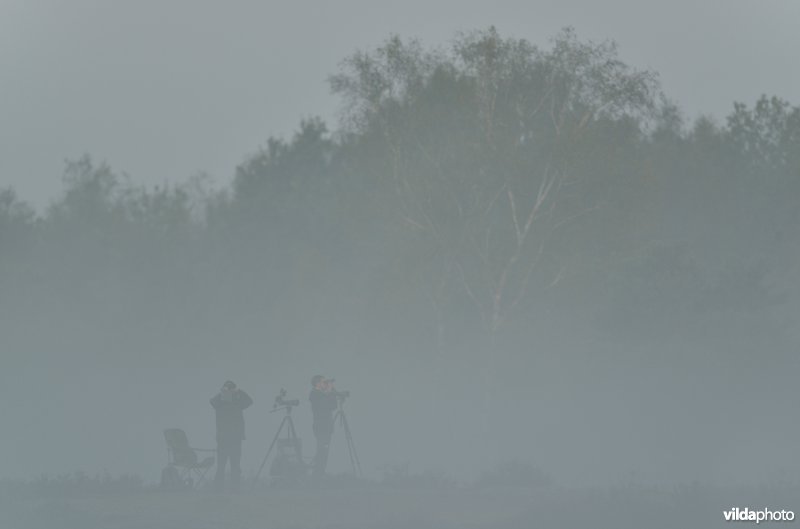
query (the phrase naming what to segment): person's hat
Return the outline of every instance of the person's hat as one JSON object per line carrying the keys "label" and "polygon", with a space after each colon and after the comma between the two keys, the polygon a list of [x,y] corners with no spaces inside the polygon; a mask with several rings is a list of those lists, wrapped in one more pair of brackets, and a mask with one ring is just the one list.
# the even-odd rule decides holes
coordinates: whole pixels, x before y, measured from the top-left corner
{"label": "person's hat", "polygon": [[236,384],[233,382],[229,380],[224,383],[223,387],[227,389],[232,390],[236,388]]}

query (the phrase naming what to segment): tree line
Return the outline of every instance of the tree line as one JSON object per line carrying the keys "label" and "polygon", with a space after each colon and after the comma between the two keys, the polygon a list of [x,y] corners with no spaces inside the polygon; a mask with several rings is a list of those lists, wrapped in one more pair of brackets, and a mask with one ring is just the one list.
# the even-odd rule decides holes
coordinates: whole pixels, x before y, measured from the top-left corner
{"label": "tree line", "polygon": [[[66,163],[63,192],[44,212],[37,213],[10,189],[0,191],[0,330],[11,358],[20,362],[53,354],[90,360],[133,354],[143,362],[200,360],[241,342],[264,345],[239,355],[302,358],[321,346],[358,351],[366,358],[392,354],[425,362],[474,355],[490,379],[504,376],[504,355],[537,355],[541,336],[560,332],[616,342],[687,339],[747,342],[766,336],[780,344],[792,336],[788,323],[797,304],[800,183],[800,109],[779,98],[763,96],[752,105],[736,103],[722,124],[704,116],[689,123],[661,91],[656,74],[624,64],[612,43],[583,42],[569,29],[557,35],[545,49],[490,29],[458,35],[448,49],[432,49],[394,36],[375,49],[350,55],[329,82],[341,102],[341,121],[334,131],[319,119],[304,120],[290,139],[272,138],[237,168],[232,183],[219,189],[200,179],[152,188],[141,187],[87,156]],[[521,342],[533,344],[521,353],[508,344]]]}

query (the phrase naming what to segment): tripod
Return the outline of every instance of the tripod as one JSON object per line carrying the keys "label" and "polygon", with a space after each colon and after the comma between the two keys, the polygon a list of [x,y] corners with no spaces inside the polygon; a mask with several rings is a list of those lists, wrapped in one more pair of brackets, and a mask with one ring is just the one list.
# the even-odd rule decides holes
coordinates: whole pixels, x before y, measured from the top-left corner
{"label": "tripod", "polygon": [[286,439],[293,443],[300,443],[296,433],[291,413],[292,413],[293,405],[286,405],[273,409],[270,413],[285,409],[286,412],[262,462],[253,480],[253,485],[255,486],[263,469],[285,426],[287,427]]}
{"label": "tripod", "polygon": [[353,474],[360,477],[362,475],[360,463],[352,436],[344,409],[344,397],[339,396],[338,399],[338,408],[334,416],[334,426],[338,422],[344,431],[346,443],[352,469],[353,469]]}

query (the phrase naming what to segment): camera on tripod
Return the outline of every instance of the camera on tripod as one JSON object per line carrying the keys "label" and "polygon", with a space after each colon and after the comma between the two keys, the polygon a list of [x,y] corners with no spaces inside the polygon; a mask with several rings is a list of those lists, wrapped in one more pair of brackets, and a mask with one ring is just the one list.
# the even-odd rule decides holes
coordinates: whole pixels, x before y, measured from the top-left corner
{"label": "camera on tripod", "polygon": [[335,381],[334,377],[329,379],[327,379],[327,382],[330,386],[331,390],[331,394],[341,401],[350,396],[350,391],[338,391],[332,388],[333,384]]}
{"label": "camera on tripod", "polygon": [[274,402],[273,409],[276,409],[282,407],[292,407],[299,406],[301,400],[297,399],[286,400],[287,391],[283,387],[279,393],[276,397]]}

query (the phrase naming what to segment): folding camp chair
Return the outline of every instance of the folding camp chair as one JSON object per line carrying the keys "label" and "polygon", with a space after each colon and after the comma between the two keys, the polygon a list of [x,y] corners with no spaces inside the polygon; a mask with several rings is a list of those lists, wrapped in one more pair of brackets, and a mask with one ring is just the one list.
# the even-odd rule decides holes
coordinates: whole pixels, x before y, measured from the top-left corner
{"label": "folding camp chair", "polygon": [[202,449],[190,447],[187,436],[182,429],[165,429],[164,436],[166,441],[168,454],[168,467],[175,468],[178,472],[180,483],[189,488],[197,488],[204,481],[206,473],[215,464],[215,457],[211,455],[199,462],[197,452],[217,452],[212,449]]}

